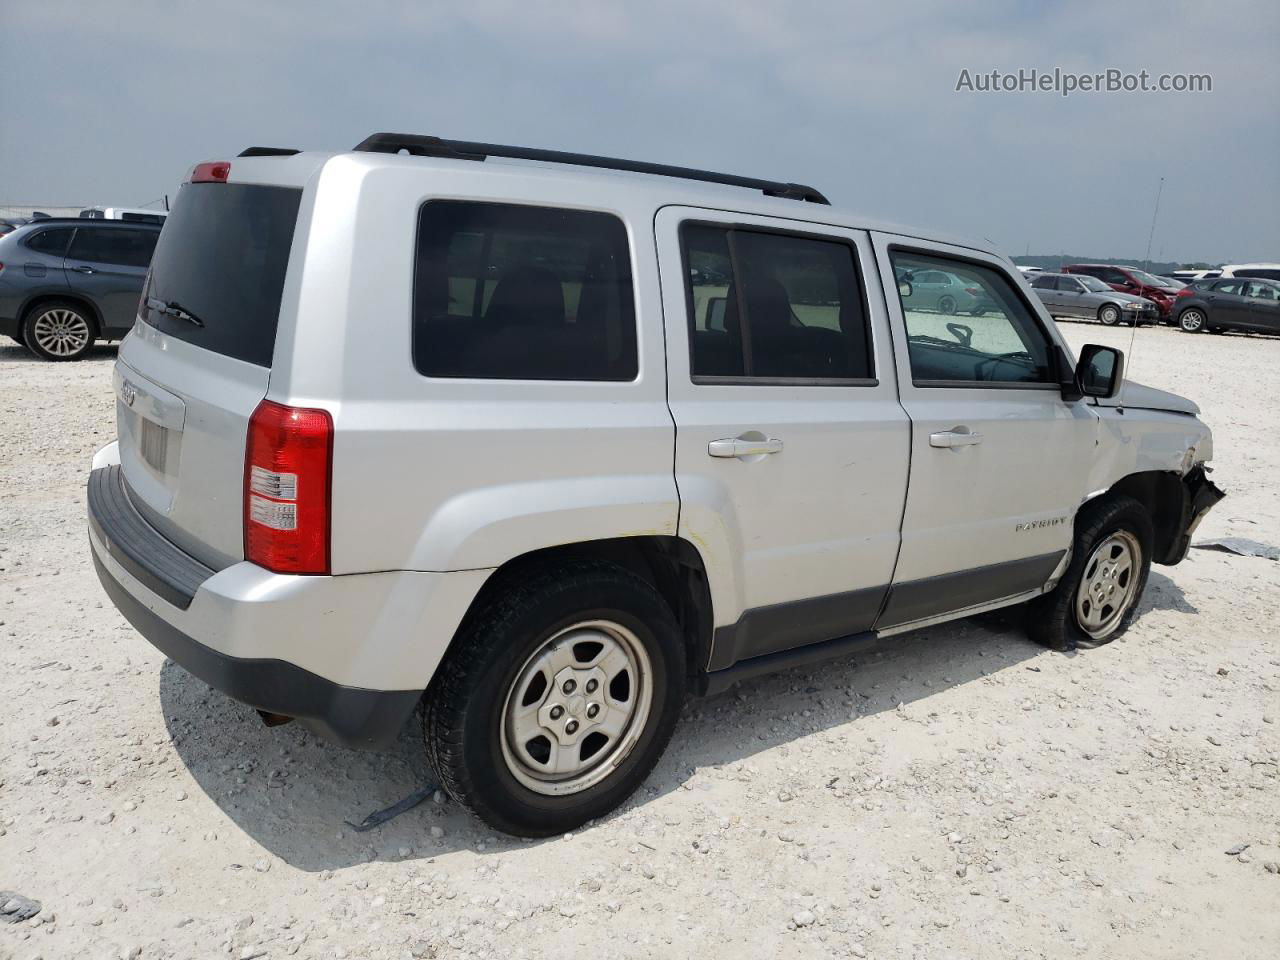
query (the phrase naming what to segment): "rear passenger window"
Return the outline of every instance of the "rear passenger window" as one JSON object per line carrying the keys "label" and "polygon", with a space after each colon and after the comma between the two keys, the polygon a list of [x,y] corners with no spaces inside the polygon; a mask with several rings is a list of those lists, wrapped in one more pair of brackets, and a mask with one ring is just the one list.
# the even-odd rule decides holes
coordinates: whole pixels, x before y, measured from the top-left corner
{"label": "rear passenger window", "polygon": [[64,256],[75,228],[68,227],[43,230],[30,237],[26,242],[27,247],[38,252],[59,257]]}
{"label": "rear passenger window", "polygon": [[865,305],[852,247],[841,241],[763,231],[689,223],[681,231],[686,273],[691,345],[691,370],[694,381],[715,382],[717,378],[748,378],[766,381],[859,381],[873,378]]}
{"label": "rear passenger window", "polygon": [[[1053,383],[1054,379],[1048,339],[1005,275],[984,265],[907,252],[891,253],[894,274],[900,279],[899,294],[907,332],[910,366],[916,386]],[[935,278],[941,266],[951,281],[943,286],[931,281],[917,284],[917,277]]]}
{"label": "rear passenger window", "polygon": [[630,381],[638,375],[637,342],[630,257],[625,227],[617,217],[603,213],[529,206],[441,200],[425,203],[420,211],[414,303],[413,358],[417,371],[430,377],[542,380]]}
{"label": "rear passenger window", "polygon": [[81,227],[77,230],[68,255],[70,259],[109,264],[146,268],[150,261],[160,232],[149,230]]}

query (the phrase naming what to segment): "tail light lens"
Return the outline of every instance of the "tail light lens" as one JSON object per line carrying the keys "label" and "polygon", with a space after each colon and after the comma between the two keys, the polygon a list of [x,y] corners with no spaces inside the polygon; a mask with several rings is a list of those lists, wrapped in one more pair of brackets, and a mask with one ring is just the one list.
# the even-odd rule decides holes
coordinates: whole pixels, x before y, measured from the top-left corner
{"label": "tail light lens", "polygon": [[328,574],[330,569],[330,506],[333,423],[326,410],[291,407],[264,400],[255,410],[249,422],[244,483],[244,558],[274,572],[300,574]]}
{"label": "tail light lens", "polygon": [[965,292],[970,295],[975,297],[979,297],[983,295],[983,290],[979,288],[968,287],[970,288],[965,288]]}
{"label": "tail light lens", "polygon": [[1196,293],[1190,286],[1180,289],[1177,293],[1177,297],[1187,297],[1192,296]]}

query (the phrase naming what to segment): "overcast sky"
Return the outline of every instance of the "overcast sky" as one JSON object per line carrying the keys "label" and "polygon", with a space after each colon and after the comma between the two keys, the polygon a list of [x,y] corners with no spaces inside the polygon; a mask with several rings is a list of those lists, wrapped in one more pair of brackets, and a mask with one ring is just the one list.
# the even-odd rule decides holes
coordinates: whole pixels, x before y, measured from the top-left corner
{"label": "overcast sky", "polygon": [[[989,238],[1010,254],[1061,252],[1135,258],[1145,255],[1159,176],[1167,178],[1151,255],[1156,259],[1280,260],[1280,4],[1273,0],[1060,3],[1018,0],[895,2],[720,0],[550,2],[466,0],[451,2],[187,0],[0,0],[0,203],[134,205],[173,192],[186,169],[196,160],[226,158],[251,144],[339,150],[375,131],[411,132],[632,157],[814,184],[841,206],[882,218]],[[1056,68],[1083,73],[1119,69],[1212,75],[1212,93],[956,93],[959,74]]]}

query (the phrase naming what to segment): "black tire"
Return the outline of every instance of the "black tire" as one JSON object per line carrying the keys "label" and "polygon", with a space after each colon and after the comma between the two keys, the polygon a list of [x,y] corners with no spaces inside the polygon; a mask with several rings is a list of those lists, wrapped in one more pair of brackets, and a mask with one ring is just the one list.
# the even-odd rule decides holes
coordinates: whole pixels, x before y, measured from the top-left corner
{"label": "black tire", "polygon": [[[448,794],[477,817],[504,832],[528,838],[560,834],[610,812],[629,797],[651,771],[668,744],[685,697],[686,650],[680,629],[666,602],[648,582],[616,564],[597,561],[575,561],[547,567],[512,582],[464,626],[428,691],[423,723],[428,757]],[[591,620],[605,620],[620,625],[642,644],[652,670],[649,709],[637,739],[622,756],[608,760],[613,767],[600,781],[568,795],[547,795],[521,783],[504,756],[504,721],[509,695],[514,691],[529,660],[566,628]]]}
{"label": "black tire", "polygon": [[1122,315],[1122,311],[1115,304],[1107,303],[1100,307],[1098,313],[1098,319],[1101,324],[1108,326],[1115,326],[1120,322]]}
{"label": "black tire", "polygon": [[[1154,536],[1151,519],[1143,506],[1136,500],[1123,496],[1106,496],[1086,505],[1076,517],[1072,559],[1056,587],[1027,605],[1026,630],[1032,639],[1054,650],[1069,651],[1081,646],[1096,646],[1110,642],[1125,632],[1132,621],[1140,604],[1149,574]],[[1091,636],[1080,624],[1077,612],[1077,595],[1096,550],[1111,537],[1121,531],[1132,537],[1140,549],[1133,591],[1126,608],[1111,628],[1103,636]]]}
{"label": "black tire", "polygon": [[[80,359],[86,355],[92,347],[98,335],[97,323],[91,312],[80,304],[69,300],[46,300],[30,308],[22,320],[21,335],[23,344],[37,356],[48,361],[71,361]],[[57,318],[59,323],[69,324],[68,329],[82,329],[84,334],[62,352],[56,347],[51,349],[41,342],[46,336],[37,333],[43,320]]]}
{"label": "black tire", "polygon": [[1187,307],[1178,316],[1178,325],[1185,333],[1202,333],[1210,330],[1205,312],[1197,307]]}
{"label": "black tire", "polygon": [[947,315],[954,315],[957,311],[957,307],[955,299],[949,295],[945,295],[938,300],[938,311]]}

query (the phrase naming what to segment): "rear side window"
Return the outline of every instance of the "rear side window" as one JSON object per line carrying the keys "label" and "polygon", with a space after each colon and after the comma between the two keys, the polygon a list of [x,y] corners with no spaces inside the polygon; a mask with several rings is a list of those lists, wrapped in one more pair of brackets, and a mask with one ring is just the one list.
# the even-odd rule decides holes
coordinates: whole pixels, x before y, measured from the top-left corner
{"label": "rear side window", "polygon": [[630,256],[625,227],[619,218],[605,213],[509,204],[443,200],[426,202],[420,210],[414,299],[413,362],[425,377],[538,380],[630,381],[638,374],[637,341]]}
{"label": "rear side window", "polygon": [[714,383],[725,378],[783,382],[864,381],[874,377],[863,292],[851,245],[838,240],[750,229],[687,222],[681,230],[687,285],[693,381]]}
{"label": "rear side window", "polygon": [[[186,184],[181,188],[152,259],[150,282],[140,315],[144,321],[181,340],[242,361],[269,367],[272,361],[284,282],[301,196],[301,189],[258,185],[214,183]],[[186,319],[162,309],[161,305],[173,306],[193,319]]]}
{"label": "rear side window", "polygon": [[[1043,289],[1052,290],[1059,287],[1057,278],[1050,276],[1039,276],[1032,281],[1031,286],[1037,289]],[[1062,289],[1072,289],[1069,285],[1063,284]]]}
{"label": "rear side window", "polygon": [[1280,280],[1280,268],[1246,268],[1233,271],[1235,277],[1242,278],[1256,278]]}
{"label": "rear side window", "polygon": [[64,228],[54,228],[43,230],[29,237],[26,241],[26,246],[30,249],[52,256],[60,257],[65,255],[75,228],[66,227]]}
{"label": "rear side window", "polygon": [[160,231],[101,227],[79,227],[68,253],[69,259],[108,264],[144,268],[149,265]]}

